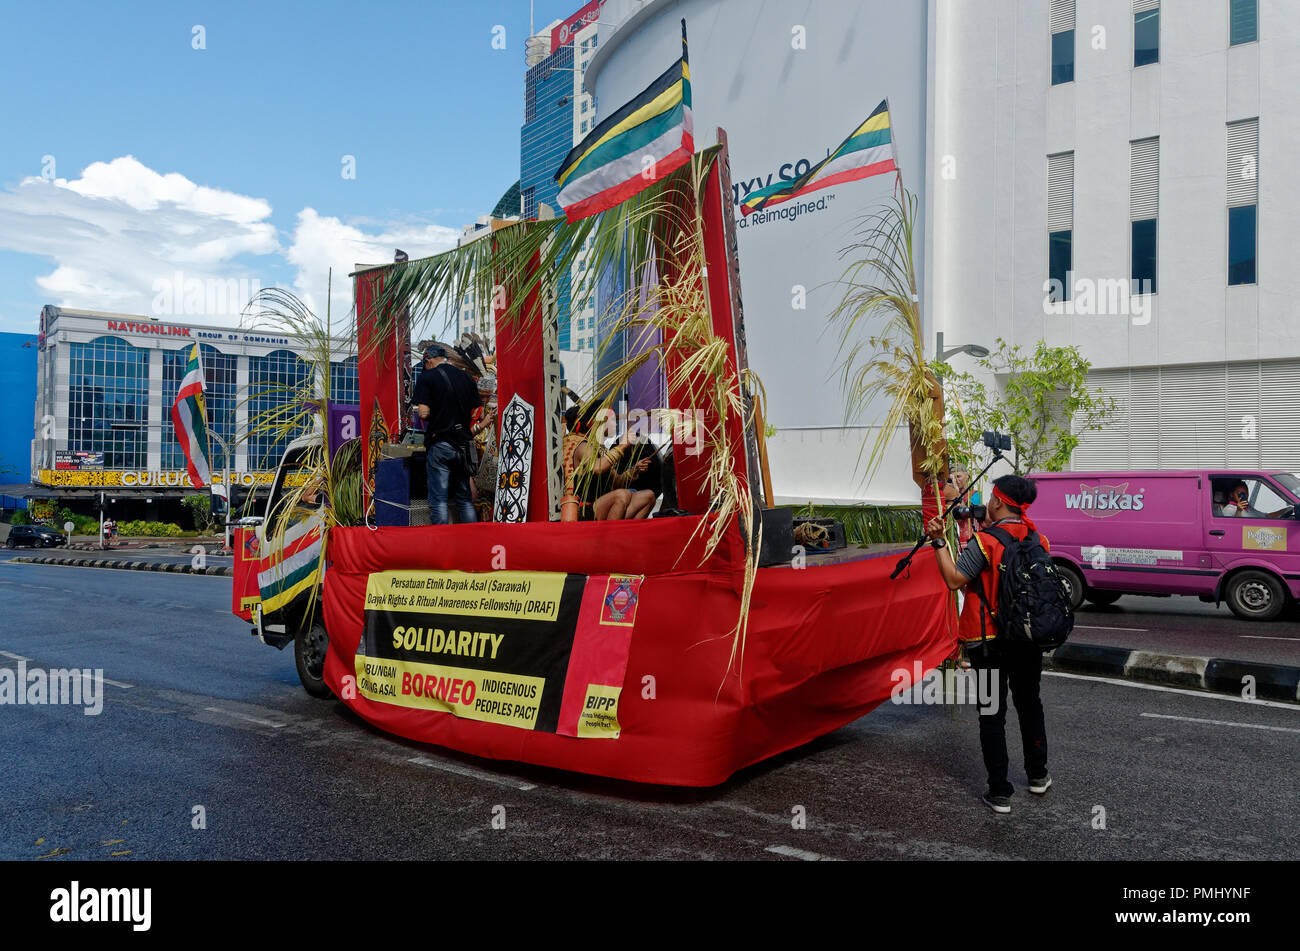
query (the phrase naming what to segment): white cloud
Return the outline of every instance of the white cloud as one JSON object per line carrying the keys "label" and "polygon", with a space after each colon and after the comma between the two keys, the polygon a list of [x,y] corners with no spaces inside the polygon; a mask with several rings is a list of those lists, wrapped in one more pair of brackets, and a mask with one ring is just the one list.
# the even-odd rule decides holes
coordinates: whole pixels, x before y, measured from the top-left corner
{"label": "white cloud", "polygon": [[434,254],[455,246],[460,233],[458,229],[427,223],[401,224],[389,223],[378,233],[368,233],[333,216],[324,216],[308,206],[299,213],[292,246],[287,250],[287,259],[298,269],[293,290],[321,319],[325,317],[324,302],[330,267],[333,271],[332,317],[335,322],[349,314],[352,306],[352,286],[347,276],[359,264],[380,264],[392,262],[395,249],[401,248],[413,259]]}
{"label": "white cloud", "polygon": [[[351,283],[347,277],[357,263],[389,263],[397,246],[416,258],[453,247],[460,231],[431,223],[376,223],[366,219],[366,229],[305,207],[298,215],[292,235],[283,237],[271,221],[272,206],[268,201],[194,183],[178,172],[161,174],[129,156],[91,164],[74,180],[30,177],[0,193],[0,249],[52,260],[54,269],[36,279],[45,296],[39,303],[234,326],[244,302],[223,288],[269,286],[282,281],[281,274],[293,273],[292,288],[323,319],[329,268],[334,274],[333,316],[336,323],[351,311]],[[193,294],[195,286],[209,288],[208,294]]]}
{"label": "white cloud", "polygon": [[[259,275],[234,260],[239,255],[265,256],[281,251],[269,202],[195,184],[177,173],[161,175],[129,156],[90,165],[77,180],[26,178],[14,188],[0,193],[0,248],[53,260],[55,270],[36,279],[39,287],[58,305],[161,317],[180,316],[175,312],[157,312],[155,281],[173,282],[179,270],[187,281],[257,280]],[[235,321],[239,305],[233,304],[222,313],[185,315],[228,324]]]}

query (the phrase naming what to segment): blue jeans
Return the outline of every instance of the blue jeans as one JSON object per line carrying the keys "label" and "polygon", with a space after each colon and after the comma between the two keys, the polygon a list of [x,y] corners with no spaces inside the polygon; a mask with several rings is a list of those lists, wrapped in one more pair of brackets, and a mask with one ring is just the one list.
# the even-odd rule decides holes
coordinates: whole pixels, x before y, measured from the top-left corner
{"label": "blue jeans", "polygon": [[455,447],[447,441],[439,440],[426,448],[427,490],[431,524],[449,524],[449,497],[459,523],[476,522],[476,514],[472,504],[468,473],[460,465]]}

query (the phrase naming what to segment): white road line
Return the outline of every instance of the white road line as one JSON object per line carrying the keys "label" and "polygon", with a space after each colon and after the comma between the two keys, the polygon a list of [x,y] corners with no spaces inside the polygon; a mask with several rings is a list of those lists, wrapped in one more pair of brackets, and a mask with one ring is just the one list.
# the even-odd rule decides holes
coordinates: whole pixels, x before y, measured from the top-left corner
{"label": "white road line", "polygon": [[522,783],[510,778],[496,775],[469,767],[446,762],[439,762],[420,756],[407,759],[411,763],[509,787],[521,791],[528,791],[536,788],[535,784]]}
{"label": "white road line", "polygon": [[1043,675],[1072,679],[1085,680],[1132,688],[1175,693],[1194,697],[1241,703],[1251,705],[1287,709],[1300,713],[1300,704],[1292,702],[1264,700],[1249,700],[1240,697],[1192,689],[1180,688],[1122,680],[1105,677],[1075,674],[1057,671],[1044,671]]}
{"label": "white road line", "polygon": [[1141,628],[1104,626],[1090,625],[1084,625],[1076,624],[1074,629],[1087,629],[1102,630],[1121,631],[1146,632],[1150,629]]}
{"label": "white road line", "polygon": [[[123,689],[132,689],[134,685],[111,680],[107,678],[102,678],[102,682]],[[92,674],[86,674],[83,669],[79,672],[83,679],[94,679]]]}
{"label": "white road line", "polygon": [[17,661],[22,661],[26,662],[31,660],[31,658],[26,657],[6,651],[0,651],[0,655]]}
{"label": "white road line", "polygon": [[1263,639],[1289,641],[1300,641],[1300,637],[1283,637],[1256,635],[1239,635],[1240,637],[1250,639]]}
{"label": "white road line", "polygon": [[1254,724],[1199,718],[1175,716],[1152,713],[1142,713],[1141,717],[1176,720],[1188,722],[1276,731],[1281,732],[1300,733],[1300,728],[1293,728],[1259,724]]}
{"label": "white road line", "polygon": [[217,707],[206,707],[206,711],[220,713],[229,716],[239,718],[257,724],[277,728],[282,728],[287,724],[269,721],[253,717],[246,714]]}
{"label": "white road line", "polygon": [[842,860],[822,855],[814,852],[785,845],[773,845],[766,847],[765,851],[800,859],[806,861],[840,861]]}

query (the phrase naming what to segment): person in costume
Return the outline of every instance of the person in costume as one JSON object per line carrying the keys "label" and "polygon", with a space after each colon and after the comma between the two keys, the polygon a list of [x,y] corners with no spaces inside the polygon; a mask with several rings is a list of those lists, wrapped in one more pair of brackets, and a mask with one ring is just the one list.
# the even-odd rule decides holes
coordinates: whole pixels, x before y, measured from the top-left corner
{"label": "person in costume", "polygon": [[[596,458],[590,459],[590,443],[588,439],[594,416],[594,409],[572,406],[565,412],[566,433],[562,446],[562,459],[564,487],[561,503],[561,521],[608,520],[647,516],[654,502],[654,492],[639,492],[635,495],[627,488],[649,468],[649,460],[642,459],[624,473],[618,469],[630,444],[628,436],[611,450],[598,449]],[[648,506],[644,497],[650,495]]]}

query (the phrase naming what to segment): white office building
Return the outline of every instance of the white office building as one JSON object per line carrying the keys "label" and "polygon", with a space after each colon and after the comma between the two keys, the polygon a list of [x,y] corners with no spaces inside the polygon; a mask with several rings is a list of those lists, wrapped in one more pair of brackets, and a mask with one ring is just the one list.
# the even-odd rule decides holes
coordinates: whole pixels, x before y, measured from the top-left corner
{"label": "white office building", "polygon": [[928,204],[928,314],[949,341],[991,344],[998,336],[1032,350],[1038,341],[1078,347],[1093,366],[1090,381],[1118,400],[1119,414],[1105,430],[1086,435],[1072,457],[1074,469],[1172,468],[1228,465],[1300,469],[1300,274],[1288,256],[1300,243],[1300,183],[1292,171],[1300,146],[1300,4],[1277,0],[1050,0],[1039,3],[937,1],[932,36],[934,122]]}

